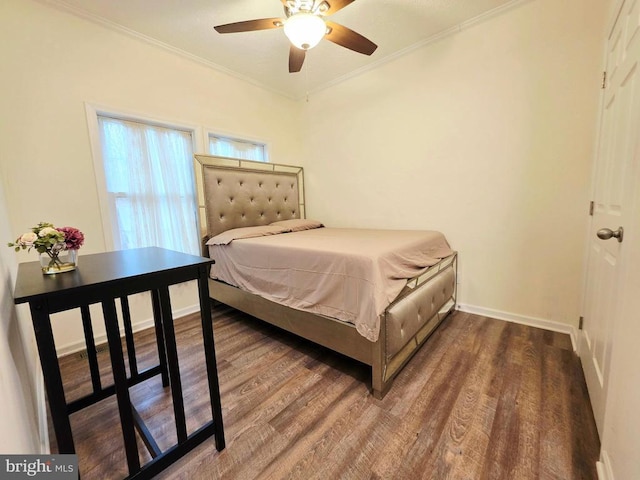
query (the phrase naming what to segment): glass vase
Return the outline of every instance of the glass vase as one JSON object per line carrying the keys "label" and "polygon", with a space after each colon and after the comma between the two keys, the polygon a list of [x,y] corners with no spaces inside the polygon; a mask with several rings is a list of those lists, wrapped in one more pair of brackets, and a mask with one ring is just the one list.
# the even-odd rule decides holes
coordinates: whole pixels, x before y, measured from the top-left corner
{"label": "glass vase", "polygon": [[40,262],[43,274],[54,274],[72,271],[76,269],[78,260],[77,250],[61,250],[55,252],[51,251],[40,253]]}

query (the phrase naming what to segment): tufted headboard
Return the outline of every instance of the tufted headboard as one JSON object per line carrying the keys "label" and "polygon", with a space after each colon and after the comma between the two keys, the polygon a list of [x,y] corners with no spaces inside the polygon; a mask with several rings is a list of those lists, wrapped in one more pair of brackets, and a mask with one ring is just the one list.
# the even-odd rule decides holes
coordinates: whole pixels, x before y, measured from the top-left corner
{"label": "tufted headboard", "polygon": [[201,187],[200,207],[205,209],[201,217],[201,223],[204,231],[209,238],[229,229],[249,226],[266,225],[276,221],[305,217],[304,200],[303,169],[301,167],[226,158],[208,155],[194,155],[201,166],[201,174],[198,178],[199,188]]}

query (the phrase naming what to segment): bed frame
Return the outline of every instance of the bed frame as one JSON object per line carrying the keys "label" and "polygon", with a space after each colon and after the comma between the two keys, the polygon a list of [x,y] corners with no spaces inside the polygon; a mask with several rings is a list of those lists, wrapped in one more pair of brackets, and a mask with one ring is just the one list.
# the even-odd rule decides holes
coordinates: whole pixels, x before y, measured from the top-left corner
{"label": "bed frame", "polygon": [[[440,323],[455,307],[457,288],[457,254],[454,253],[430,268],[422,275],[411,280],[402,292],[389,306],[381,317],[380,333],[377,342],[371,342],[359,334],[353,325],[328,317],[287,307],[213,279],[208,280],[211,298],[370,366],[372,370],[371,390],[376,398],[384,398],[397,374]],[[195,158],[201,167],[197,174],[201,213],[200,220],[203,227],[203,255],[208,257],[207,239],[229,229],[257,225],[266,225],[278,220],[305,218],[303,167],[257,162],[196,154]]]}

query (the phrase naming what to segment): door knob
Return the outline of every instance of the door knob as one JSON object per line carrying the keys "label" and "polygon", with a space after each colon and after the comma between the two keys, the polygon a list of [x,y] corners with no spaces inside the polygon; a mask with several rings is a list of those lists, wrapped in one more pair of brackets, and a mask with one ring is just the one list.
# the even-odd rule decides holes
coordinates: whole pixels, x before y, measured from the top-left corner
{"label": "door knob", "polygon": [[612,238],[618,239],[618,242],[623,242],[623,237],[624,231],[623,227],[619,227],[617,230],[613,231],[608,228],[603,228],[598,230],[597,234],[598,238],[605,240]]}

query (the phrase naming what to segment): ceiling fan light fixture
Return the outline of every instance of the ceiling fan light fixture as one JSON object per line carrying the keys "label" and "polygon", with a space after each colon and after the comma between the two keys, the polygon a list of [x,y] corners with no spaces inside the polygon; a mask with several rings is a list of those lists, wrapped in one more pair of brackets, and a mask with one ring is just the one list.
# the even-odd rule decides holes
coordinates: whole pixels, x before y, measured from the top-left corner
{"label": "ceiling fan light fixture", "polygon": [[300,12],[289,17],[284,24],[284,32],[292,44],[299,49],[306,50],[310,49],[317,45],[324,36],[327,29],[325,22],[320,16],[305,12]]}

